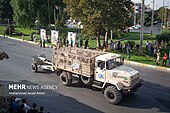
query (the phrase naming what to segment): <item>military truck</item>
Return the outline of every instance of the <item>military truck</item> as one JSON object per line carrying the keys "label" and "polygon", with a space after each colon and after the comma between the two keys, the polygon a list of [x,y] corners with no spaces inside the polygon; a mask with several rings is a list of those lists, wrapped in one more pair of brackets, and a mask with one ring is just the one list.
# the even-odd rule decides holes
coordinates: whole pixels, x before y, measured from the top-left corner
{"label": "military truck", "polygon": [[72,84],[72,79],[74,75],[75,78],[75,74],[79,79],[79,82],[83,83],[83,84],[92,86],[94,88],[102,89],[101,90],[104,94],[104,96],[109,103],[114,104],[118,104],[122,99],[123,94],[133,93],[137,91],[138,88],[142,85],[143,81],[140,77],[139,72],[131,68],[124,65],[124,60],[122,56],[118,54],[113,53],[103,52],[93,50],[78,48],[66,47],[62,47],[54,51],[52,61],[55,69],[60,76],[60,80],[62,84],[68,86]]}

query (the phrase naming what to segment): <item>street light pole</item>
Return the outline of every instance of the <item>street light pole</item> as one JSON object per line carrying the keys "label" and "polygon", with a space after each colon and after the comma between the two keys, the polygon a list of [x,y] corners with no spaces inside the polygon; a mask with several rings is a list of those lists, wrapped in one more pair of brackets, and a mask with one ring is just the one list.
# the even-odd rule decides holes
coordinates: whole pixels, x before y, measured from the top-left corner
{"label": "street light pole", "polygon": [[164,6],[165,10],[164,23],[164,28],[166,31],[166,23],[167,13],[167,9],[166,11],[167,7],[168,6]]}
{"label": "street light pole", "polygon": [[163,30],[163,26],[164,14],[164,9],[165,1],[163,0],[163,9],[162,13],[161,26],[161,33]]}
{"label": "street light pole", "polygon": [[146,0],[142,0],[142,6],[141,19],[141,23],[140,36],[140,51],[143,52],[143,35],[144,21],[144,12],[145,8],[144,1]]}
{"label": "street light pole", "polygon": [[9,32],[9,36],[11,36],[10,24],[10,20],[9,22],[10,19],[6,19],[8,20],[8,26]]}
{"label": "street light pole", "polygon": [[155,0],[153,0],[153,7],[152,14],[151,27],[151,36],[153,32],[153,25],[154,13],[154,8]]}
{"label": "street light pole", "polygon": [[38,21],[38,20],[35,21],[36,27],[36,38],[38,39],[37,33]]}
{"label": "street light pole", "polygon": [[55,31],[56,29],[56,11],[55,10],[57,9],[54,9],[54,19]]}

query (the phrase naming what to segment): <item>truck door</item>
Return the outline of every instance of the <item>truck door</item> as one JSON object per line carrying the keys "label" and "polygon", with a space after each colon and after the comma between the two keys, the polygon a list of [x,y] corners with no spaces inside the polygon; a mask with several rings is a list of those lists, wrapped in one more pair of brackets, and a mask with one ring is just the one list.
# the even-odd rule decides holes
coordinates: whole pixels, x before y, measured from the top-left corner
{"label": "truck door", "polygon": [[105,61],[98,60],[96,66],[95,76],[95,80],[102,82],[106,82],[105,81],[106,75],[105,77],[106,73],[106,65]]}

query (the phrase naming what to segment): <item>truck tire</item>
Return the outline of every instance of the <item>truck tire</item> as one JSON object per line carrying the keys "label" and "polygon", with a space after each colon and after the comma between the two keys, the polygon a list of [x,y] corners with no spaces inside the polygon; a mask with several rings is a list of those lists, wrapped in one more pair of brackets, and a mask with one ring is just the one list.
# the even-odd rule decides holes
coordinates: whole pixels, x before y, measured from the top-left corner
{"label": "truck tire", "polygon": [[36,63],[32,63],[31,68],[31,69],[35,74],[38,70],[38,68]]}
{"label": "truck tire", "polygon": [[69,79],[69,75],[70,76],[68,73],[70,72],[65,72],[63,71],[60,75],[60,80],[62,84],[66,86],[70,86],[72,83],[72,79]]}
{"label": "truck tire", "polygon": [[88,85],[92,85],[93,80],[92,77],[90,77],[80,76],[81,82],[83,82],[83,84]]}
{"label": "truck tire", "polygon": [[107,101],[112,104],[117,104],[121,101],[122,97],[122,94],[120,90],[119,92],[115,86],[109,86],[105,89],[104,94],[104,96]]}

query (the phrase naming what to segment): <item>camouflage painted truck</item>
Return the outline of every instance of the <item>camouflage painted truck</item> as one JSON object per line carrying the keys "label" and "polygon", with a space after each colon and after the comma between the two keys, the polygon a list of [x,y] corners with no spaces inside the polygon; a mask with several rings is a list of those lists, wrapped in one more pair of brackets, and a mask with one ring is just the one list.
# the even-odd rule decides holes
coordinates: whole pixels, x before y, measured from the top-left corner
{"label": "camouflage painted truck", "polygon": [[53,64],[55,69],[60,76],[60,80],[62,84],[68,86],[72,84],[72,78],[76,76],[80,82],[86,85],[90,85],[93,87],[91,88],[96,88],[101,89],[101,90],[104,94],[104,96],[109,103],[114,104],[118,104],[122,99],[123,94],[133,93],[137,91],[140,86],[142,85],[143,81],[140,77],[139,72],[131,68],[124,65],[123,64],[124,61],[121,55],[112,53],[102,52],[92,50],[77,48],[63,47],[54,51],[53,56]]}

